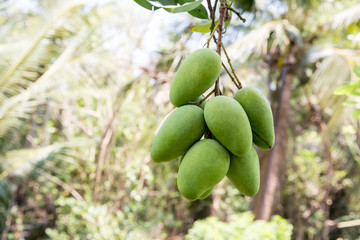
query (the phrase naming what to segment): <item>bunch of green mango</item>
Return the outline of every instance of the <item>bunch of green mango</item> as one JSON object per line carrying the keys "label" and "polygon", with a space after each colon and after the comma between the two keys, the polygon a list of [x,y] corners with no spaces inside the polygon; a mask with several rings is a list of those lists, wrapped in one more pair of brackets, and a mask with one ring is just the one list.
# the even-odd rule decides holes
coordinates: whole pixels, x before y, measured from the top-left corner
{"label": "bunch of green mango", "polygon": [[226,96],[216,96],[207,101],[203,101],[203,93],[211,87],[219,77],[222,67],[221,59],[217,53],[210,49],[205,48],[197,50],[184,60],[177,71],[170,89],[170,102],[176,107],[164,121],[156,135],[151,148],[151,156],[152,160],[159,163],[181,157],[177,178],[177,186],[182,196],[190,200],[202,199],[210,195],[214,187],[226,176],[237,188],[244,195],[253,196],[258,192],[260,184],[260,172],[258,156],[254,144],[259,148],[269,150],[274,146],[275,137],[272,112],[269,103],[266,98],[258,89],[251,87],[245,87],[238,90],[233,98]]}

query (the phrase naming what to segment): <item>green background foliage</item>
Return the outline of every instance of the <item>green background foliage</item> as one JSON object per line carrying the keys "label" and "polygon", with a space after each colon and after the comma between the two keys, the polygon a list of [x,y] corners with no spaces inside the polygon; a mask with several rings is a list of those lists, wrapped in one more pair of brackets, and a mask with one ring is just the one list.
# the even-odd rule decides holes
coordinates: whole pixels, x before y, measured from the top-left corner
{"label": "green background foliage", "polygon": [[[324,0],[256,1],[254,7],[248,11],[238,10],[246,20],[245,24],[234,13],[228,23],[223,41],[238,77],[244,85],[257,87],[263,91],[275,109],[284,87],[284,72],[290,73],[292,81],[286,140],[280,137],[278,145],[286,141],[285,152],[279,175],[280,184],[273,208],[273,216],[269,222],[254,220],[254,215],[248,210],[254,210],[255,200],[241,195],[228,179],[223,179],[207,199],[191,202],[181,197],[176,186],[176,176],[179,166],[179,159],[159,165],[151,161],[149,153],[156,131],[165,117],[172,109],[168,96],[171,82],[179,65],[190,53],[207,43],[212,20],[205,1],[132,1],[8,0],[0,3],[0,234],[2,239],[248,239],[359,239],[360,199],[360,157],[359,89],[360,41],[359,4],[353,0],[331,1]],[[225,96],[233,96],[237,89],[224,71],[221,75],[221,90]],[[260,162],[267,161],[264,152],[259,152]],[[196,31],[202,23],[207,29]],[[148,3],[157,7],[150,11]],[[222,61],[228,64],[223,54]]]}

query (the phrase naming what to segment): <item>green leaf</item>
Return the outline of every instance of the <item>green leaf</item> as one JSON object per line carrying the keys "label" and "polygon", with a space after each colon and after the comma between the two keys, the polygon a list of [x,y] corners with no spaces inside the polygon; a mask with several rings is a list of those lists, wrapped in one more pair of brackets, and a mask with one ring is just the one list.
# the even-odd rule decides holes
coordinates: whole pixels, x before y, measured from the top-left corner
{"label": "green leaf", "polygon": [[353,82],[349,84],[339,86],[334,92],[335,95],[350,95],[359,96],[360,93],[358,92],[360,88],[360,80]]}
{"label": "green leaf", "polygon": [[357,110],[354,110],[352,114],[352,118],[356,120],[360,115],[360,109],[355,109]]}
{"label": "green leaf", "polygon": [[356,75],[359,79],[360,77],[360,66],[358,65],[354,65],[353,70],[353,71]]}
{"label": "green leaf", "polygon": [[359,97],[360,96],[360,92],[358,90],[360,89],[356,89],[356,90],[351,91],[350,95]]}
{"label": "green leaf", "polygon": [[350,85],[343,85],[339,86],[339,87],[335,89],[334,94],[337,95],[349,95],[353,89]]}
{"label": "green leaf", "polygon": [[0,208],[2,204],[5,208],[9,208],[12,197],[11,192],[10,185],[9,185],[7,180],[5,179],[4,179],[0,181]]}
{"label": "green leaf", "polygon": [[141,6],[149,10],[156,10],[159,8],[157,7],[156,7],[150,3],[146,0],[133,0]]}
{"label": "green leaf", "polygon": [[[198,7],[193,10],[189,11],[188,13],[195,17],[202,19],[208,19],[208,13],[206,9],[203,5],[199,5]],[[177,0],[175,1],[181,5],[185,4],[186,3],[193,2],[196,0]]]}
{"label": "green leaf", "polygon": [[175,2],[181,5],[185,4],[186,3],[194,2],[196,0],[175,0]]}
{"label": "green leaf", "polygon": [[338,170],[336,171],[335,172],[335,176],[338,176],[336,177],[341,179],[346,177],[347,173],[347,171],[343,170]]}
{"label": "green leaf", "polygon": [[172,5],[176,5],[177,3],[176,1],[170,0],[150,0],[148,1],[160,3],[161,5],[165,6]]}
{"label": "green leaf", "polygon": [[350,86],[351,84],[353,88],[359,89],[360,87],[360,79],[350,84]]}
{"label": "green leaf", "polygon": [[[207,11],[204,7],[203,9],[200,7],[202,0],[197,0],[190,3],[187,3],[187,2],[179,6],[175,5],[179,2],[183,2],[181,1],[167,0],[152,0],[152,2],[160,3],[162,5],[160,6],[156,6],[146,0],[133,0],[137,3],[143,7],[149,10],[155,10],[161,8],[162,8],[167,11],[172,13],[189,12],[196,9],[196,7],[200,9],[194,12],[194,13],[197,17],[202,18],[203,18],[205,13],[204,14],[203,10]],[[206,15],[207,17],[207,13],[206,11]]]}
{"label": "green leaf", "polygon": [[[211,27],[212,21],[207,21],[205,22],[196,23],[192,26],[188,28],[193,32],[196,32],[207,33],[211,31]],[[216,25],[218,21],[216,21],[215,24]]]}
{"label": "green leaf", "polygon": [[201,5],[202,0],[198,0],[191,3],[187,3],[183,5],[179,6],[174,5],[172,6],[165,6],[162,8],[169,12],[176,13],[184,12],[188,12],[192,10],[193,10]]}
{"label": "green leaf", "polygon": [[342,104],[345,106],[349,106],[357,104],[357,102],[355,101],[346,101]]}
{"label": "green leaf", "polygon": [[188,12],[188,13],[197,18],[202,19],[209,19],[207,10],[206,9],[203,5],[199,5],[198,7],[193,10]]}

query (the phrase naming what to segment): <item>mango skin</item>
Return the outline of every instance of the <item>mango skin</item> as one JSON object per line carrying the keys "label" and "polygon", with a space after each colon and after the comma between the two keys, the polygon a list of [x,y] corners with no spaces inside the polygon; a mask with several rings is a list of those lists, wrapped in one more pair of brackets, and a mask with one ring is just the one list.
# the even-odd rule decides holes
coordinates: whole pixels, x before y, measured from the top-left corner
{"label": "mango skin", "polygon": [[211,189],[201,195],[198,199],[204,199],[208,197],[212,192],[213,188],[211,188]]}
{"label": "mango skin", "polygon": [[182,196],[189,200],[194,200],[207,197],[215,185],[219,183],[226,175],[230,164],[230,157],[228,152],[218,141],[211,139],[203,139],[192,146],[185,155],[179,167],[177,179],[177,186]]}
{"label": "mango skin", "polygon": [[250,124],[246,114],[244,110],[238,102],[232,98],[225,96],[217,96],[207,101],[209,102],[205,105],[204,114],[206,123],[211,132],[218,141],[223,145],[232,153],[238,156],[245,155],[249,151],[252,144],[252,134]]}
{"label": "mango skin", "polygon": [[275,135],[272,110],[268,101],[261,91],[255,88],[251,87],[245,87],[239,90],[238,90],[234,97],[241,105],[245,111],[249,119],[253,134],[253,141],[258,147],[262,149],[267,150],[271,149],[274,145],[275,141]]}
{"label": "mango skin", "polygon": [[216,52],[212,50],[207,48],[199,49],[188,56],[180,66],[176,73],[170,89],[170,101],[173,105],[177,107],[194,101],[214,84],[220,74],[222,66],[221,60],[219,56]]}
{"label": "mango skin", "polygon": [[152,160],[156,162],[160,162],[169,161],[186,153],[186,152],[191,146],[193,144],[201,138],[204,133],[206,125],[205,124],[203,111],[200,107],[192,105],[185,105],[174,110],[165,120],[159,130],[155,138],[150,151]]}
{"label": "mango skin", "polygon": [[229,179],[236,187],[241,193],[247,196],[254,196],[258,192],[260,185],[260,169],[258,156],[256,150],[253,145],[250,150],[246,155],[239,157],[232,154],[230,158],[230,166],[227,175]]}

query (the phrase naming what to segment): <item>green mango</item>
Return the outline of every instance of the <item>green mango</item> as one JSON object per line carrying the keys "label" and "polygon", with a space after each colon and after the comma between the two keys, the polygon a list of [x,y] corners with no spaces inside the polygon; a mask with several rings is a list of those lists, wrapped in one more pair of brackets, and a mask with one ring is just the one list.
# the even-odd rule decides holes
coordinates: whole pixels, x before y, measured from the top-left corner
{"label": "green mango", "polygon": [[170,94],[169,94],[171,103],[176,107],[193,102],[202,94],[212,86],[220,75],[222,65],[221,60],[219,56],[216,52],[212,50],[207,48],[203,48],[195,51],[191,54],[184,61],[180,66],[176,73],[170,89]]}
{"label": "green mango", "polygon": [[260,185],[260,169],[258,156],[256,150],[253,145],[250,150],[246,155],[239,157],[231,154],[230,159],[230,166],[227,175],[229,179],[236,187],[241,193],[247,196],[254,196],[258,192]]}
{"label": "green mango", "polygon": [[169,161],[186,153],[187,150],[197,141],[201,138],[204,133],[206,125],[205,124],[203,111],[200,107],[193,105],[185,105],[174,110],[165,120],[159,130],[155,138],[151,148],[151,157],[153,161],[158,162]]}
{"label": "green mango", "polygon": [[222,144],[232,153],[238,156],[245,155],[249,151],[252,144],[252,134],[250,124],[246,114],[244,110],[239,103],[235,100],[229,97],[225,96],[216,96],[208,101],[205,106],[204,113],[206,123],[211,132],[218,141]]}
{"label": "green mango", "polygon": [[268,101],[261,91],[255,88],[251,87],[245,87],[239,90],[238,90],[234,97],[241,105],[245,111],[248,117],[252,129],[253,137],[253,141],[258,147],[262,149],[267,150],[271,149],[274,145],[275,141],[275,133],[274,129],[273,116],[270,105]]}
{"label": "green mango", "polygon": [[204,199],[210,195],[213,189],[212,187],[211,189],[206,192],[199,197],[198,199]]}
{"label": "green mango", "polygon": [[204,198],[209,195],[214,186],[218,183],[225,177],[229,167],[230,161],[230,157],[228,152],[218,141],[211,139],[203,139],[192,146],[185,155],[180,165],[177,178],[177,186],[181,194],[188,200],[194,200]]}

